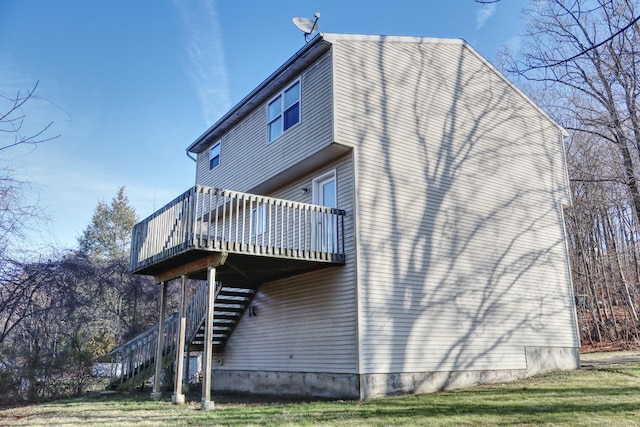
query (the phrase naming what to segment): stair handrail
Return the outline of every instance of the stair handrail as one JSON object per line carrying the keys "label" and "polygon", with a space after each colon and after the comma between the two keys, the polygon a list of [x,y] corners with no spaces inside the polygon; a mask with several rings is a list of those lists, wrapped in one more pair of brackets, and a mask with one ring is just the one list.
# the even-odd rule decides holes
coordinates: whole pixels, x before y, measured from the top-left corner
{"label": "stair handrail", "polygon": [[206,311],[207,295],[208,283],[203,281],[197,288],[191,299],[189,306],[187,307],[186,320],[187,321],[186,328],[186,337],[187,343],[190,342],[191,338],[196,334],[199,328]]}
{"label": "stair handrail", "polygon": [[[135,385],[143,375],[148,379],[148,373],[154,365],[157,346],[158,332],[158,323],[142,333],[116,348],[109,353],[111,357],[111,379],[110,384],[114,387],[118,381],[122,387],[126,381]],[[163,354],[165,358],[170,357],[172,352],[174,353],[176,349],[178,317],[178,313],[173,313],[165,318],[163,338]],[[117,368],[119,364],[120,369]]]}
{"label": "stair handrail", "polygon": [[[120,386],[124,385],[125,380],[137,383],[145,380],[151,376],[155,365],[155,358],[157,346],[158,322],[155,325],[111,351],[110,354],[112,362],[111,379],[111,385],[115,385],[119,380]],[[206,313],[208,283],[204,281],[198,286],[187,307],[186,312],[187,325],[186,332],[187,342],[190,342],[197,333],[204,320]],[[163,338],[163,364],[175,359],[177,347],[179,313],[174,313],[166,317]],[[222,287],[222,283],[216,282],[215,297],[219,293]],[[113,369],[118,363],[122,364],[118,374],[118,369]]]}
{"label": "stair handrail", "polygon": [[[186,338],[187,343],[191,342],[198,332],[206,317],[206,312],[208,292],[208,282],[203,282],[198,287],[195,292],[187,309],[187,315]],[[215,286],[214,301],[222,288],[222,283],[218,282],[215,282]]]}
{"label": "stair handrail", "polygon": [[[125,348],[134,345],[139,341],[155,333],[157,334],[158,326],[157,322],[154,326],[145,331],[119,346],[112,350],[109,354],[113,354],[120,351]],[[173,313],[165,318],[165,330],[168,324],[173,321],[174,318],[177,317],[177,313]]]}

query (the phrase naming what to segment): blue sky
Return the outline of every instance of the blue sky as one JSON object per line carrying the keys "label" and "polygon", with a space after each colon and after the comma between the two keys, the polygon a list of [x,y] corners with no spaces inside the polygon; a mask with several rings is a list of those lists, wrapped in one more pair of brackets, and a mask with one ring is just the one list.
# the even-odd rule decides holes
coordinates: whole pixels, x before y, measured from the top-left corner
{"label": "blue sky", "polygon": [[[11,167],[17,177],[32,183],[29,196],[36,201],[49,223],[31,234],[32,243],[69,248],[89,222],[98,200],[109,201],[122,185],[141,219],[195,184],[195,164],[186,157],[184,149],[221,116],[305,44],[303,36],[290,21],[295,16],[312,17],[314,12],[321,12],[320,32],[427,36],[465,39],[490,61],[503,44],[516,45],[523,28],[521,10],[526,0],[505,0],[485,6],[470,0],[402,0],[388,1],[304,0],[262,1],[228,0],[0,0],[0,95],[9,96],[28,91],[39,80],[36,96],[25,107],[24,132],[34,131],[53,121],[48,135],[61,137],[35,147],[25,147],[0,153],[0,168]],[[8,136],[0,134],[1,147]]]}

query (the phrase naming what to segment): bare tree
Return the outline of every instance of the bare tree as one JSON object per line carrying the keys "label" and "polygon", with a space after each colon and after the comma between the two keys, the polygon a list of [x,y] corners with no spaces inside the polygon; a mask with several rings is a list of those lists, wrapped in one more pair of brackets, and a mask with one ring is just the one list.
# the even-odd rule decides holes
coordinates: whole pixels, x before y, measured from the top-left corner
{"label": "bare tree", "polygon": [[[27,194],[30,190],[28,183],[17,178],[10,167],[0,163],[0,261],[7,262],[8,250],[14,241],[24,237],[24,232],[33,221],[38,222],[42,219],[42,213],[37,211],[34,203],[27,202]],[[38,86],[37,81],[31,90],[27,90],[25,94],[18,91],[15,96],[0,95],[0,156],[13,148],[24,145],[35,145],[58,138],[60,135],[50,136],[50,132],[53,122],[48,123],[31,132],[25,129],[26,114],[25,109],[28,102],[33,101],[36,97],[35,93]]]}
{"label": "bare tree", "polygon": [[560,112],[569,112],[576,120],[565,124],[569,130],[591,134],[616,148],[620,154],[623,168],[621,178],[629,190],[636,216],[640,216],[640,192],[638,182],[638,154],[640,150],[640,111],[637,94],[640,82],[636,67],[640,58],[636,47],[640,41],[638,33],[640,27],[636,18],[637,0],[598,0],[586,1],[564,0],[550,0],[542,2],[534,2],[528,12],[529,21],[523,47],[517,60],[511,63],[510,71],[533,82],[543,84],[554,91],[554,96],[546,100],[546,105],[560,117],[568,115]]}
{"label": "bare tree", "polygon": [[23,108],[27,102],[33,98],[39,82],[36,82],[33,88],[25,94],[21,94],[19,90],[13,97],[0,94],[0,101],[4,101],[2,107],[0,107],[0,133],[9,136],[9,142],[0,142],[0,152],[19,145],[33,145],[52,140],[59,137],[61,135],[51,136],[47,136],[46,133],[54,122],[50,122],[34,133],[26,134],[23,130],[24,121],[26,117]]}
{"label": "bare tree", "polygon": [[576,134],[569,144],[569,160],[572,179],[573,205],[566,210],[567,229],[580,329],[583,344],[593,346],[612,345],[629,347],[636,345],[640,340],[637,308],[638,300],[638,265],[640,232],[632,211],[626,186],[619,180],[599,177],[620,175],[615,169],[620,167],[619,153],[609,145],[602,146],[594,136],[589,134]]}
{"label": "bare tree", "polygon": [[[60,314],[63,306],[70,306],[67,296],[73,295],[68,286],[62,286],[51,279],[49,262],[34,262],[23,245],[25,229],[42,218],[42,212],[35,209],[35,205],[27,201],[29,188],[28,184],[16,178],[9,166],[0,164],[0,381],[3,385],[2,397],[17,397],[24,388],[24,380],[31,378],[29,390],[34,390],[41,379],[47,377],[46,371],[52,366],[52,358],[42,358],[43,342],[57,342],[57,334],[49,334],[49,327],[56,324],[51,318],[65,318],[67,313]],[[34,99],[37,83],[24,95],[19,92],[15,97],[0,95],[0,155],[21,145],[33,145],[54,139],[58,136],[47,136],[52,122],[31,133],[25,125],[26,116],[25,107],[27,102]],[[25,332],[31,327],[35,328],[33,335]],[[26,347],[30,349],[30,353],[21,352]]]}
{"label": "bare tree", "polygon": [[573,134],[568,153],[574,203],[566,216],[579,318],[583,343],[599,344],[636,345],[640,342],[638,316],[640,293],[638,261],[640,254],[640,188],[640,113],[638,97],[640,86],[639,64],[640,28],[638,14],[640,7],[638,0],[550,0],[533,2],[527,11],[528,23],[521,50],[509,58],[507,69],[524,82],[526,89]]}
{"label": "bare tree", "polygon": [[[17,324],[28,308],[33,296],[34,288],[28,285],[30,279],[24,270],[24,256],[11,248],[15,241],[23,239],[24,232],[33,220],[37,221],[42,215],[33,204],[26,201],[27,184],[15,178],[10,168],[0,164],[0,344]],[[32,90],[28,90],[26,95],[21,95],[19,91],[15,97],[8,97],[0,94],[0,138],[0,155],[13,147],[24,144],[37,144],[55,138],[45,136],[45,132],[51,127],[51,122],[34,134],[28,135],[22,131],[25,118],[24,108],[26,103],[33,98],[38,82]]]}
{"label": "bare tree", "polygon": [[[110,342],[106,333],[111,326],[95,314],[95,307],[105,290],[112,286],[101,271],[84,255],[74,252],[61,255],[52,260],[23,264],[13,277],[19,279],[14,282],[5,281],[0,289],[2,293],[0,323],[2,330],[0,345],[0,373],[14,389],[5,386],[5,392],[9,392],[13,399],[43,400],[74,395],[82,392],[90,379],[92,363],[114,344],[112,336]],[[14,298],[7,298],[7,293],[14,293]],[[98,341],[105,341],[103,345],[95,346]]]}

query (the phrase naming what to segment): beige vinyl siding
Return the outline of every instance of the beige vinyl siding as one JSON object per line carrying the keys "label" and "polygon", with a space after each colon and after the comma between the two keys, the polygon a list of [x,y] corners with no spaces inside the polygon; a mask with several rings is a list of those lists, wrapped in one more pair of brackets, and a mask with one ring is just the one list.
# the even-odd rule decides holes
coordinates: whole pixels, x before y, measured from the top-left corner
{"label": "beige vinyl siding", "polygon": [[458,41],[386,42],[334,40],[335,142],[354,147],[358,208],[358,277],[360,369],[361,373],[418,372],[441,370],[526,369],[525,346],[577,347],[577,341],[562,223],[562,204],[569,200],[560,129],[502,78],[470,48]]}
{"label": "beige vinyl siding", "polygon": [[351,152],[332,162],[290,183],[286,187],[274,192],[271,196],[310,203],[313,194],[303,192],[302,187],[311,187],[312,179],[332,170],[336,171],[338,207],[346,210],[345,231],[346,265],[329,268],[261,285],[253,303],[256,308],[256,317],[244,316],[228,342],[224,353],[215,357],[223,359],[223,365],[216,369],[238,370],[343,373],[357,373],[356,330],[355,259],[352,255],[354,250],[354,237],[352,220],[353,204],[353,176]]}
{"label": "beige vinyl siding", "polygon": [[[267,102],[260,105],[221,138],[220,166],[209,171],[208,147],[198,155],[196,177],[197,184],[240,191],[247,191],[304,159],[332,143],[333,131],[332,124],[331,55],[327,53],[298,76],[301,83],[301,121],[272,142],[267,142]],[[273,97],[296,80],[292,79],[287,85],[273,89]]]}

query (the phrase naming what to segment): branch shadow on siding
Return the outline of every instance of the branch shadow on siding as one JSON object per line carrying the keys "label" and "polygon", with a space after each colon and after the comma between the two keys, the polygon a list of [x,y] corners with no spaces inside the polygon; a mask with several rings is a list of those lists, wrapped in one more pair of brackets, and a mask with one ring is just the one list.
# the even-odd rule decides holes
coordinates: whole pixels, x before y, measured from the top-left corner
{"label": "branch shadow on siding", "polygon": [[[568,200],[559,130],[464,46],[417,44],[411,47],[381,43],[349,59],[354,78],[368,83],[359,105],[368,117],[366,125],[353,124],[358,140],[359,218],[361,305],[363,309],[361,349],[363,373],[447,372],[476,370],[527,369],[525,346],[576,347],[577,341],[573,320],[570,285],[562,225],[562,203]],[[368,158],[378,156],[386,168],[376,171]],[[422,384],[411,384],[408,391],[420,391]],[[435,388],[448,388],[446,376]]]}

